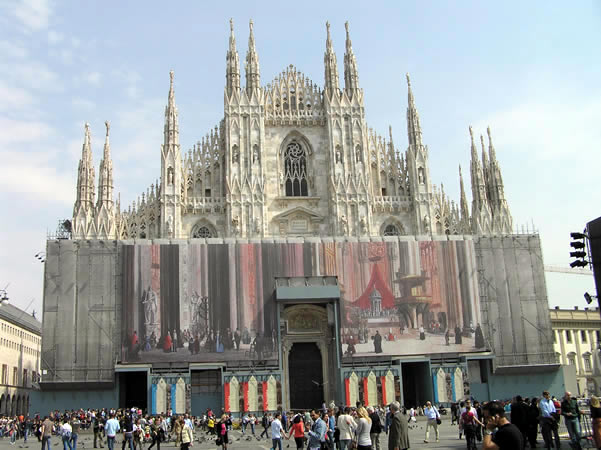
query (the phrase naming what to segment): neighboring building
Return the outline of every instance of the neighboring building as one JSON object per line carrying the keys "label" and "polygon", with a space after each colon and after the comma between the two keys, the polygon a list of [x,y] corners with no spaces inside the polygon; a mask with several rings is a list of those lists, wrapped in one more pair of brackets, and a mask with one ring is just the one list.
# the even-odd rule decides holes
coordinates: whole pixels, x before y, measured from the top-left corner
{"label": "neighboring building", "polygon": [[575,367],[578,386],[578,393],[572,393],[581,396],[601,395],[601,366],[600,362],[601,350],[601,318],[598,308],[587,308],[583,310],[576,307],[572,309],[562,309],[556,307],[550,310],[551,322],[553,330],[553,347],[562,365],[569,365]]}
{"label": "neighboring building", "polygon": [[29,411],[29,400],[33,385],[39,381],[40,369],[41,329],[42,324],[32,315],[10,304],[0,305],[0,364],[1,368],[0,389],[0,415],[27,415]]}
{"label": "neighboring building", "polygon": [[432,184],[429,168],[430,152],[423,142],[419,116],[408,76],[406,152],[380,136],[368,127],[356,61],[347,25],[343,88],[339,83],[337,62],[328,24],[322,89],[291,65],[269,85],[260,84],[259,61],[251,21],[245,87],[240,84],[240,64],[232,26],[227,54],[224,112],[218,126],[186,153],[181,151],[173,72],[165,112],[164,140],[156,156],[161,158],[161,178],[126,212],[115,202],[108,122],[97,187],[89,128],[86,124],[72,223],[72,239],[48,240],[45,263],[43,364],[48,373],[41,384],[43,400],[48,407],[143,406],[154,412],[191,410],[197,415],[207,407],[235,412],[316,407],[324,402],[382,404],[398,398],[407,406],[460,400],[470,393],[480,399],[510,397],[517,391],[530,396],[560,379],[554,354],[548,346],[551,333],[539,235],[515,235],[490,130],[487,148],[481,136],[481,158],[470,127],[471,212],[460,171],[460,200],[454,202]]}

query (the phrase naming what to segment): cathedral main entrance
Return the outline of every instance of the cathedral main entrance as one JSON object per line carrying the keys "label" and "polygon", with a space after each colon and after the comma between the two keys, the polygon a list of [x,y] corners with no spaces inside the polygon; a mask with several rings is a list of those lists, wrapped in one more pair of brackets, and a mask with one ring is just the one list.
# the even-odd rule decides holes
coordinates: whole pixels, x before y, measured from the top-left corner
{"label": "cathedral main entrance", "polygon": [[290,407],[294,410],[305,410],[317,408],[321,405],[324,400],[322,354],[315,342],[307,343],[297,342],[293,344],[288,357],[288,364],[290,385],[292,388],[290,394]]}

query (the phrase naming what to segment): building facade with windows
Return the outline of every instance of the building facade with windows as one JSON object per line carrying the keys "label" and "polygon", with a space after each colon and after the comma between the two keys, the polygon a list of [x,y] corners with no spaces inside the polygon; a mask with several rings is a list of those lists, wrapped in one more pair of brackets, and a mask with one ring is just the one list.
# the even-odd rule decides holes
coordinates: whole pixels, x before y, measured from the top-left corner
{"label": "building facade with windows", "polygon": [[601,349],[601,318],[598,308],[572,309],[561,309],[557,307],[550,310],[551,320],[553,331],[553,347],[562,365],[569,365],[575,368],[578,386],[578,393],[572,393],[582,396],[601,395],[601,367],[600,363]]}
{"label": "building facade with windows", "polygon": [[1,368],[0,389],[0,415],[28,415],[30,395],[35,383],[39,382],[40,368],[41,330],[42,324],[30,314],[10,304],[2,304],[0,308],[0,364]]}
{"label": "building facade with windows", "polygon": [[245,64],[246,86],[242,86],[240,62],[232,23],[226,57],[223,113],[216,114],[218,124],[186,151],[180,147],[178,110],[172,71],[164,115],[163,141],[156,153],[162,164],[157,181],[126,210],[115,199],[108,121],[97,183],[93,159],[90,126],[86,124],[74,204],[71,237],[47,241],[45,269],[43,364],[47,374],[40,385],[46,405],[69,408],[121,405],[146,407],[153,412],[216,409],[223,407],[233,413],[312,408],[324,402],[382,404],[398,399],[408,406],[456,401],[470,394],[480,399],[512,397],[515,380],[533,379],[531,395],[540,390],[536,383],[556,381],[555,355],[548,346],[551,334],[539,235],[512,233],[512,220],[490,131],[478,140],[470,126],[465,149],[470,153],[471,209],[459,171],[460,200],[454,201],[433,184],[429,169],[430,151],[425,144],[412,86],[407,75],[406,146],[393,140],[391,127],[385,138],[368,127],[358,68],[347,23],[342,85],[328,24],[326,31],[322,88],[290,64],[268,84],[261,83],[259,56],[251,22]]}

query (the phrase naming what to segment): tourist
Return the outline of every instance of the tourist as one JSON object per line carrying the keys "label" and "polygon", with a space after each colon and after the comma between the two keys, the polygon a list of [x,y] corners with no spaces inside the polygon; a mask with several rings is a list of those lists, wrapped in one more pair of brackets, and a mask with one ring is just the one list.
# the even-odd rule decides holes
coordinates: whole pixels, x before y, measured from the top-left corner
{"label": "tourist", "polygon": [[54,423],[47,417],[49,416],[45,416],[41,427],[42,445],[41,450],[51,450],[51,440]]}
{"label": "tourist", "polygon": [[325,444],[325,438],[327,427],[326,423],[322,420],[319,414],[316,410],[312,410],[310,414],[313,424],[310,431],[308,431],[308,450],[317,450],[321,449],[323,444]]}
{"label": "tourist", "polygon": [[282,417],[280,412],[276,412],[274,419],[271,423],[271,429],[272,449],[275,450],[277,449],[282,450],[282,435],[284,431],[281,420]]}
{"label": "tourist", "polygon": [[188,450],[191,445],[193,444],[194,440],[193,429],[189,426],[191,425],[184,420],[181,423],[181,437],[180,439],[181,443],[180,450]]}
{"label": "tourist", "polygon": [[523,442],[525,446],[527,438],[528,426],[528,405],[525,403],[520,395],[517,395],[514,400],[511,406],[511,422],[516,425],[522,434]]}
{"label": "tourist", "polygon": [[229,442],[228,435],[227,425],[228,417],[226,414],[222,414],[220,421],[216,424],[215,428],[218,435],[218,439],[221,441],[222,449],[227,450],[227,446]]}
{"label": "tourist", "polygon": [[72,428],[68,420],[68,419],[65,418],[61,427],[61,434],[63,446],[64,450],[70,449],[68,450],[73,450],[72,447],[71,442],[72,432]]}
{"label": "tourist", "polygon": [[105,426],[105,430],[107,438],[107,442],[108,450],[114,450],[115,439],[116,435],[120,430],[120,426],[118,421],[116,419],[114,413],[110,413],[110,417]]}
{"label": "tourist", "polygon": [[462,428],[465,435],[467,447],[468,450],[476,450],[476,427],[483,424],[478,420],[476,408],[471,407],[469,399],[466,403],[466,407],[462,414],[460,418],[459,425]]}
{"label": "tourist", "polygon": [[[514,450],[523,448],[523,444],[522,435],[519,429],[515,425],[510,423],[505,416],[505,412],[503,406],[497,401],[487,403],[483,407],[483,411],[485,427],[482,448],[482,450]],[[493,437],[493,430],[497,430]]]}
{"label": "tourist", "polygon": [[267,439],[269,436],[268,434],[269,420],[266,412],[264,412],[264,413],[261,420],[262,427],[264,428],[263,432],[260,435],[261,438],[262,436],[263,438],[264,434]]}
{"label": "tourist", "polygon": [[538,430],[539,422],[538,398],[533,398],[529,407],[528,412],[528,441],[531,448],[536,448]]}
{"label": "tourist", "polygon": [[571,447],[577,450],[581,450],[580,439],[580,412],[577,400],[572,397],[570,392],[566,391],[563,401],[561,403],[561,414],[564,418],[566,426],[570,439]]}
{"label": "tourist", "polygon": [[156,418],[155,420],[151,421],[150,432],[150,436],[152,440],[151,444],[148,448],[148,450],[151,450],[155,445],[157,446],[157,450],[160,450],[160,431],[159,424],[160,418]]}
{"label": "tourist", "polygon": [[94,448],[98,448],[98,444],[102,448],[104,448],[103,442],[104,422],[104,418],[99,414],[93,417],[93,422],[94,444]]}
{"label": "tourist", "polygon": [[592,423],[593,438],[595,445],[596,449],[601,449],[601,402],[598,396],[592,396],[590,402],[590,412]]}
{"label": "tourist", "polygon": [[370,434],[371,430],[372,422],[366,409],[363,406],[357,409],[357,415],[358,419],[356,431],[357,441],[357,450],[372,450],[372,444]]}
{"label": "tourist", "polygon": [[407,418],[400,413],[400,404],[396,401],[389,404],[390,411],[392,418],[388,439],[388,450],[404,450],[410,448],[410,445],[408,431],[408,423]]}
{"label": "tourist", "polygon": [[371,426],[370,435],[372,450],[380,450],[380,434],[382,431],[382,427],[380,418],[378,414],[374,409],[374,408],[370,406],[367,409],[369,416],[371,420]]}
{"label": "tourist", "polygon": [[430,428],[434,428],[435,433],[436,437],[436,442],[439,442],[439,438],[438,421],[440,420],[440,416],[438,411],[435,406],[432,405],[430,401],[426,401],[426,407],[424,410],[424,415],[426,416],[427,420],[425,435],[424,443],[429,443],[429,436]]}
{"label": "tourist", "polygon": [[144,429],[141,423],[141,419],[136,419],[133,425],[133,442],[134,450],[143,450]]}
{"label": "tourist", "polygon": [[548,391],[543,391],[543,398],[539,402],[541,433],[547,450],[550,450],[552,446],[552,430],[556,420],[552,415],[556,413],[556,409]]}
{"label": "tourist", "polygon": [[72,449],[75,450],[77,449],[77,441],[81,426],[81,422],[76,414],[72,415],[71,428],[72,426],[71,443]]}
{"label": "tourist", "polygon": [[297,450],[302,450],[304,447],[304,433],[305,431],[303,422],[300,415],[296,414],[292,420],[292,424],[288,438],[289,440],[293,435],[295,441]]}
{"label": "tourist", "polygon": [[339,416],[337,422],[337,427],[339,431],[339,436],[340,450],[347,450],[352,439],[354,431],[357,426],[356,422],[350,414],[351,410],[348,406],[344,408],[344,413]]}

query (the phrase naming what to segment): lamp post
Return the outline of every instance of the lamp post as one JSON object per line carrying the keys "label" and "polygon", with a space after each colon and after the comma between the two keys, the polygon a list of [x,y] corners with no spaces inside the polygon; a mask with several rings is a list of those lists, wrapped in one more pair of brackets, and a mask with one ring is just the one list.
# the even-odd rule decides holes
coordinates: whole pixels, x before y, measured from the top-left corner
{"label": "lamp post", "polygon": [[9,297],[8,297],[6,289],[0,289],[0,306],[7,305],[9,302]]}

